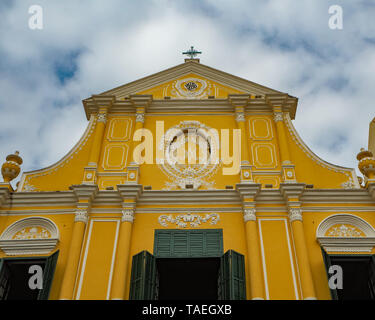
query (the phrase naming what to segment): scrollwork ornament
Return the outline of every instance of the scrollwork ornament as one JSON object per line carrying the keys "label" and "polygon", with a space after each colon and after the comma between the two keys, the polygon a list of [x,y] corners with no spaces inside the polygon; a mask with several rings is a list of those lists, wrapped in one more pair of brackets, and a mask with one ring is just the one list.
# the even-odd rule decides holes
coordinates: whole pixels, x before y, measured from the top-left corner
{"label": "scrollwork ornament", "polygon": [[289,210],[289,216],[290,222],[297,221],[297,220],[302,221],[302,210],[299,208],[292,208],[290,209]]}
{"label": "scrollwork ornament", "polygon": [[159,222],[162,226],[166,227],[168,226],[168,222],[171,223],[176,224],[179,228],[184,228],[188,226],[188,224],[192,227],[198,227],[203,223],[207,222],[211,219],[210,224],[212,225],[217,224],[220,219],[218,214],[214,213],[210,214],[207,214],[203,217],[197,214],[194,214],[189,213],[185,214],[178,215],[174,218],[172,215],[162,215],[158,217]]}

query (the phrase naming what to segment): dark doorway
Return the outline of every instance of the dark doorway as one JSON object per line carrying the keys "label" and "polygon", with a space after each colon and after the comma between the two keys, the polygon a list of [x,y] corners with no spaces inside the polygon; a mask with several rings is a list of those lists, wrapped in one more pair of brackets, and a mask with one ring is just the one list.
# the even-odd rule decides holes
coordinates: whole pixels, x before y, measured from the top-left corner
{"label": "dark doorway", "polygon": [[11,260],[5,262],[4,271],[6,270],[4,277],[7,283],[4,289],[5,293],[3,299],[12,300],[37,300],[39,295],[40,291],[39,289],[31,289],[29,285],[29,280],[33,273],[29,273],[29,268],[33,265],[38,265],[44,270],[45,263],[45,259],[41,260],[34,260],[30,261],[24,260]]}
{"label": "dark doorway", "polygon": [[338,300],[362,300],[373,299],[371,291],[370,271],[371,267],[371,257],[367,256],[362,257],[356,256],[331,256],[331,265],[339,265],[343,270],[343,289],[337,289]]}
{"label": "dark doorway", "polygon": [[159,276],[159,289],[158,300],[164,300],[218,300],[218,280],[220,264],[220,258],[158,258],[156,261],[157,268]]}

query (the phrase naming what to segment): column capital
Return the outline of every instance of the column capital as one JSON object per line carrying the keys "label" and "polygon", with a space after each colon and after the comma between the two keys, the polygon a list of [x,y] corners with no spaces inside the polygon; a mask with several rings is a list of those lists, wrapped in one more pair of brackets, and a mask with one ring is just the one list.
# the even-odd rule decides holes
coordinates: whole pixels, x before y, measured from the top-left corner
{"label": "column capital", "polygon": [[77,222],[84,222],[86,225],[88,221],[88,210],[86,209],[80,208],[78,209],[77,209],[75,213],[75,217],[74,221]]}
{"label": "column capital", "polygon": [[245,121],[245,117],[244,112],[236,112],[236,121],[239,122],[243,122]]}
{"label": "column capital", "polygon": [[280,112],[274,112],[274,121],[277,122],[285,120],[283,118],[283,112],[279,111]]}
{"label": "column capital", "polygon": [[134,218],[135,210],[134,208],[124,208],[122,211],[121,223],[122,222],[128,222],[132,223],[134,222]]}
{"label": "column capital", "polygon": [[97,122],[103,122],[105,125],[107,121],[107,113],[98,113],[97,118]]}
{"label": "column capital", "polygon": [[297,221],[302,221],[302,209],[300,208],[289,208],[289,213],[288,215],[290,222]]}
{"label": "column capital", "polygon": [[244,220],[245,223],[249,221],[256,221],[256,211],[255,207],[251,208],[244,208],[243,212],[243,216]]}

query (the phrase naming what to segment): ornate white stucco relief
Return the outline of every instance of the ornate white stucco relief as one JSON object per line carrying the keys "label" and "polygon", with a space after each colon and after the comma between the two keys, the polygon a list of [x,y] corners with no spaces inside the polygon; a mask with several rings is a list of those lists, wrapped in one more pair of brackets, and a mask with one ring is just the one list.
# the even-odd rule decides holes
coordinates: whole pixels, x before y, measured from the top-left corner
{"label": "ornate white stucco relief", "polygon": [[[220,165],[219,154],[219,140],[218,136],[210,133],[211,128],[197,121],[183,121],[167,130],[158,147],[163,153],[165,159],[156,159],[161,169],[171,181],[166,181],[164,190],[186,189],[187,185],[191,185],[193,189],[197,189],[202,186],[208,189],[214,189],[214,181],[207,181],[215,173]],[[178,150],[185,148],[185,145],[189,144],[189,139],[193,139],[199,148],[199,152],[195,152],[196,160],[194,164],[190,159],[195,157],[190,150],[184,154],[185,158],[179,160]],[[205,157],[199,158],[201,150],[203,150]]]}
{"label": "ornate white stucco relief", "polygon": [[0,248],[8,255],[23,255],[40,254],[42,255],[50,253],[57,245],[59,238],[59,232],[55,223],[49,219],[41,217],[31,217],[17,221],[6,228],[0,237]]}
{"label": "ornate white stucco relief", "polygon": [[203,223],[209,222],[212,226],[213,225],[217,224],[220,219],[219,215],[215,213],[210,214],[206,214],[203,218],[201,215],[188,213],[186,214],[182,214],[178,215],[174,218],[173,215],[160,215],[158,219],[159,222],[161,226],[167,227],[168,223],[175,224],[179,227],[182,228],[189,227],[187,226],[194,227],[198,227]]}

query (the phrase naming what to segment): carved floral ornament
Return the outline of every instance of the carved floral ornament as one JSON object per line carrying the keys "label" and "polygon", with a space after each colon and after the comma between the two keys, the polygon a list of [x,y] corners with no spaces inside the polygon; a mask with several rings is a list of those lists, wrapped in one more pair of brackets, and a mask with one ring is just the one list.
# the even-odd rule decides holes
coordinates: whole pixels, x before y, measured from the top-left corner
{"label": "carved floral ornament", "polygon": [[8,255],[16,255],[47,254],[54,250],[59,240],[59,232],[55,223],[49,219],[40,217],[32,217],[20,220],[10,225],[0,236],[0,248]]}
{"label": "carved floral ornament", "polygon": [[198,227],[203,223],[209,222],[212,226],[213,225],[217,224],[220,219],[219,215],[215,213],[209,214],[204,215],[206,216],[202,216],[198,214],[194,214],[188,213],[186,214],[181,214],[174,217],[172,216],[174,215],[160,215],[158,219],[159,223],[164,227],[168,227],[168,223],[175,224],[179,227],[182,228],[189,227],[187,226],[194,227]]}
{"label": "carved floral ornament", "polygon": [[371,252],[371,251],[375,245],[375,230],[371,225],[361,218],[351,214],[336,214],[325,219],[318,225],[316,236],[317,240],[324,249],[328,252]]}
{"label": "carved floral ornament", "polygon": [[[215,174],[221,163],[219,159],[219,149],[220,147],[218,135],[210,135],[211,128],[197,121],[182,121],[179,124],[168,129],[158,147],[164,154],[164,159],[157,159],[157,162],[162,170],[171,181],[166,183],[166,190],[181,189],[185,189],[187,185],[192,185],[194,189],[198,189],[201,185],[209,189],[213,189],[214,181],[207,180]],[[177,160],[177,150],[183,145],[188,143],[189,139],[196,139],[200,148],[207,149],[205,162],[199,160],[194,164],[188,164],[189,153],[185,153],[185,162],[180,164]]]}

